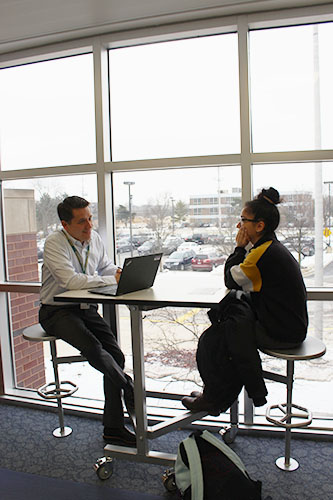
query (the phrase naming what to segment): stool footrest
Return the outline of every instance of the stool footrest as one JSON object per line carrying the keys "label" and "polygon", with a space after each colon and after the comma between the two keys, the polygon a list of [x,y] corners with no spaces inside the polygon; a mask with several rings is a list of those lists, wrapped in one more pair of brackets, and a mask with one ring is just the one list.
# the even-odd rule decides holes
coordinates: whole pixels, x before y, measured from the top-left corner
{"label": "stool footrest", "polygon": [[[291,411],[288,413],[287,404],[285,403],[283,404],[277,404],[269,406],[266,411],[266,419],[270,422],[278,426],[286,428],[286,429],[299,428],[307,426],[312,422],[312,416],[311,412],[307,409],[303,407],[299,406],[295,404],[291,404],[290,407]],[[281,418],[273,417],[271,413],[275,409],[279,409],[282,414]],[[303,421],[296,423],[292,423],[291,420],[293,418],[297,418]],[[293,412],[293,408],[294,409],[300,410],[302,413]]]}
{"label": "stool footrest", "polygon": [[78,390],[78,386],[70,381],[61,381],[59,389],[54,382],[52,382],[44,385],[37,390],[38,394],[45,399],[60,399],[71,396],[73,394]]}

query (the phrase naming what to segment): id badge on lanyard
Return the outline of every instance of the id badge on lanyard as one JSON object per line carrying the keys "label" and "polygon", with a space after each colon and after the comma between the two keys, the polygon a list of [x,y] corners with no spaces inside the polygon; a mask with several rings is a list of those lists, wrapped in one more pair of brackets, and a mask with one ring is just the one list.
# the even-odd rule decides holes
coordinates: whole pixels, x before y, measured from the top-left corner
{"label": "id badge on lanyard", "polygon": [[67,240],[71,247],[79,263],[83,274],[86,274],[90,249],[90,244],[88,244],[85,261],[83,265],[83,262],[81,256],[76,248],[72,243],[65,232],[63,231],[62,231]]}

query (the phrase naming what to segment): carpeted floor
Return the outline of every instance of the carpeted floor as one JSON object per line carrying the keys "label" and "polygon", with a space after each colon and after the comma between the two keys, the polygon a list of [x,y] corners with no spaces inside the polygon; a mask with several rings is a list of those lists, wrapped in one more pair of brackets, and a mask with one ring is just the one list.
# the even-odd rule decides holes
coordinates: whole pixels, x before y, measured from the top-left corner
{"label": "carpeted floor", "polygon": [[44,476],[13,471],[0,468],[0,490],[1,500],[17,500],[21,499],[30,500],[45,500],[49,498],[53,500],[71,500],[75,499],[92,500],[162,500],[160,496],[115,488],[102,488],[98,486],[66,480],[49,478]]}
{"label": "carpeted floor", "polygon": [[[101,481],[92,467],[97,459],[103,456],[102,425],[98,420],[65,415],[65,423],[73,428],[73,433],[69,436],[61,439],[53,437],[52,431],[58,424],[56,414],[45,411],[20,407],[2,403],[0,407],[0,467],[4,469],[95,486],[98,492],[108,493],[105,497],[95,496],[95,500],[102,498],[110,498],[123,499],[111,496],[112,489],[127,490],[131,492],[144,493],[166,500],[174,500],[174,496],[166,491],[162,483],[163,466],[133,462],[119,459],[114,460],[114,474],[107,480]],[[292,456],[300,462],[300,468],[293,472],[284,472],[275,467],[275,459],[284,453],[284,440],[278,437],[274,438],[247,436],[239,434],[231,446],[244,462],[251,477],[263,482],[263,500],[270,496],[272,500],[327,500],[333,497],[333,442],[294,439],[291,446]],[[190,433],[183,430],[170,433],[151,441],[151,449],[167,452],[176,453],[179,442]],[[87,499],[79,494],[74,495],[76,500]],[[0,489],[1,495],[4,490],[1,484]]]}

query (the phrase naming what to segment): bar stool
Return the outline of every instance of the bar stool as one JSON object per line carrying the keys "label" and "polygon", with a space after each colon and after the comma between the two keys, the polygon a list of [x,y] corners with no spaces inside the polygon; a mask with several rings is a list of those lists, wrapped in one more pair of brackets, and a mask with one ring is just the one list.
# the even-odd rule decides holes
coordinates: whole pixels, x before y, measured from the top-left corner
{"label": "bar stool", "polygon": [[49,341],[54,374],[54,382],[46,384],[39,388],[37,392],[43,398],[47,400],[56,399],[58,408],[58,414],[60,426],[53,431],[53,435],[56,437],[66,437],[72,433],[72,428],[64,426],[64,413],[62,403],[62,399],[70,396],[78,390],[78,386],[69,381],[59,381],[58,364],[66,362],[79,361],[83,361],[86,359],[81,356],[74,356],[62,358],[57,358],[56,341],[56,337],[47,334],[39,323],[23,329],[23,338],[29,341],[36,342],[43,341]]}
{"label": "bar stool", "polygon": [[[292,396],[294,376],[294,362],[300,360],[309,360],[322,357],[326,353],[326,348],[323,342],[315,338],[308,336],[300,346],[292,349],[269,349],[259,348],[264,353],[273,357],[287,360],[287,365],[286,376],[270,372],[263,371],[264,378],[280,382],[285,383],[287,387],[287,402],[282,404],[275,404],[268,407],[266,411],[266,419],[275,425],[280,426],[285,428],[285,456],[277,459],[275,464],[281,469],[287,471],[292,471],[297,469],[299,465],[297,461],[290,457],[291,429],[304,427],[309,425],[312,421],[312,413],[307,409],[292,403]],[[276,415],[276,409],[280,412],[281,416],[279,419]],[[292,422],[292,418],[299,419],[299,422]],[[293,409],[299,410],[295,413]]]}

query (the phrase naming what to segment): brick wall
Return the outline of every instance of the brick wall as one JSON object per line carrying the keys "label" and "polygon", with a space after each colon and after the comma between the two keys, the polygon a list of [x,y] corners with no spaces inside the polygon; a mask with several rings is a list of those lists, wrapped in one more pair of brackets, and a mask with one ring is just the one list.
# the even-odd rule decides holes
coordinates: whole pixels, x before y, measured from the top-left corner
{"label": "brick wall", "polygon": [[[10,298],[12,329],[16,374],[18,387],[23,387],[36,389],[45,383],[45,378],[43,344],[38,342],[34,343],[25,340],[22,335],[23,329],[38,322],[39,299],[39,295],[33,294],[11,293]],[[36,233],[28,233],[24,234],[13,234],[7,235],[7,247],[9,280],[13,281],[34,282],[39,281],[38,268]]]}

